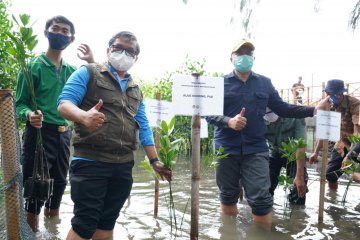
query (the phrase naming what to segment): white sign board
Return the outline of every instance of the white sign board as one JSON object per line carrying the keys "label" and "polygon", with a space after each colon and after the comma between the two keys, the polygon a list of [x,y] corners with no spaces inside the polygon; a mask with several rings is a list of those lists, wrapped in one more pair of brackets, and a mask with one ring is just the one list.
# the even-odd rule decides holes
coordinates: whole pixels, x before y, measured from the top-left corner
{"label": "white sign board", "polygon": [[222,77],[202,77],[197,78],[191,75],[186,76],[177,75],[173,77],[172,102],[173,102],[174,112],[177,115],[185,115],[189,116],[196,115],[206,116],[211,115],[223,115],[224,89],[224,83]]}
{"label": "white sign board", "polygon": [[167,101],[161,101],[154,99],[145,99],[145,109],[148,120],[151,127],[156,127],[160,126],[161,121],[163,120],[167,122],[169,125],[169,123],[174,116],[174,115],[172,107],[172,103]]}
{"label": "white sign board", "polygon": [[329,111],[317,110],[316,123],[316,138],[321,139],[333,141],[337,142],[340,138],[341,113]]}
{"label": "white sign board", "polygon": [[207,119],[201,118],[201,123],[200,134],[200,138],[208,138],[208,124],[206,120]]}

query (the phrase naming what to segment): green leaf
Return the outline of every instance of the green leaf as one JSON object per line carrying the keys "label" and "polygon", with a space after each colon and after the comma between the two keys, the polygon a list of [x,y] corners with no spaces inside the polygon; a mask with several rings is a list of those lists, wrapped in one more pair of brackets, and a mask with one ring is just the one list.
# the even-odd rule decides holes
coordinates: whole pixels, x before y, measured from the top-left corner
{"label": "green leaf", "polygon": [[168,123],[168,128],[171,129],[170,133],[168,134],[172,134],[171,133],[174,128],[175,122],[175,117],[173,117],[170,121],[169,125]]}
{"label": "green leaf", "polygon": [[23,25],[24,26],[25,26],[29,23],[30,17],[29,15],[25,14],[20,14],[19,16],[21,21]]}
{"label": "green leaf", "polygon": [[164,135],[168,135],[169,131],[168,125],[167,125],[166,121],[162,120],[161,125],[161,129]]}

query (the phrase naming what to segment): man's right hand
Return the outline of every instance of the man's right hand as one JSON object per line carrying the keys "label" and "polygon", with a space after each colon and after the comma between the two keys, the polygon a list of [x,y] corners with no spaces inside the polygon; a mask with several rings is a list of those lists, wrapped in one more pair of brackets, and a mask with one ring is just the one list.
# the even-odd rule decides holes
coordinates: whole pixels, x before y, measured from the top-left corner
{"label": "man's right hand", "polygon": [[39,110],[35,110],[37,111],[29,112],[27,117],[30,123],[30,125],[34,127],[34,128],[38,128],[38,129],[42,127],[43,115],[41,111]]}
{"label": "man's right hand", "polygon": [[99,112],[100,109],[103,105],[103,101],[100,99],[99,101],[94,107],[87,111],[82,121],[82,125],[83,124],[88,128],[91,130],[95,130],[101,127],[104,122],[105,118],[105,116],[103,113]]}
{"label": "man's right hand", "polygon": [[346,170],[346,169],[351,167],[352,165],[352,163],[351,158],[350,160],[347,156],[343,159],[341,167],[342,170]]}
{"label": "man's right hand", "polygon": [[92,50],[91,49],[87,44],[80,44],[80,45],[77,50],[81,53],[79,53],[77,55],[80,59],[86,61],[88,63],[93,63],[95,62]]}
{"label": "man's right hand", "polygon": [[234,117],[229,120],[228,125],[231,128],[238,131],[243,129],[246,126],[247,120],[244,116],[245,114],[245,108],[242,108],[241,112]]}
{"label": "man's right hand", "polygon": [[312,164],[316,163],[318,160],[317,161],[318,155],[317,153],[313,153],[309,158],[309,163]]}

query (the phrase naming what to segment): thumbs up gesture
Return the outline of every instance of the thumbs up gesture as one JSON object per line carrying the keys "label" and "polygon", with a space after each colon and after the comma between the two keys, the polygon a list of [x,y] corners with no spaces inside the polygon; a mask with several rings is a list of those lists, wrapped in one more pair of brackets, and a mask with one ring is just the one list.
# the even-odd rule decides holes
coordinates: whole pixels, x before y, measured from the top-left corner
{"label": "thumbs up gesture", "polygon": [[247,120],[244,116],[245,116],[245,108],[242,108],[242,109],[239,114],[238,114],[234,117],[229,120],[228,125],[231,128],[238,131],[243,129],[246,126]]}
{"label": "thumbs up gesture", "polygon": [[104,122],[105,118],[105,115],[99,111],[103,105],[103,101],[100,99],[98,103],[92,108],[86,112],[85,118],[83,122],[86,127],[92,130],[95,130],[101,127]]}

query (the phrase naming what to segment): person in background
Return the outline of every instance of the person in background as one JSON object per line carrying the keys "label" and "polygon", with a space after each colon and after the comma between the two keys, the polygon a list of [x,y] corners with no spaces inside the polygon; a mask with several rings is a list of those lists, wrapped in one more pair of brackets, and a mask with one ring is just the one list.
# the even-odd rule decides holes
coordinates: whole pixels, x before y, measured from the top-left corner
{"label": "person in background", "polygon": [[326,104],[322,100],[317,107],[309,107],[290,105],[282,100],[272,84],[270,79],[252,71],[255,47],[253,43],[247,39],[242,39],[231,51],[230,60],[234,67],[234,71],[224,77],[224,116],[206,116],[207,121],[215,126],[214,141],[216,150],[223,146],[225,153],[229,154],[227,158],[221,159],[216,170],[216,181],[219,190],[220,208],[222,216],[236,216],[238,212],[237,205],[240,191],[240,179],[244,189],[245,196],[252,210],[254,223],[260,224],[271,225],[272,219],[272,213],[273,199],[269,191],[270,186],[269,167],[269,153],[265,137],[266,127],[263,119],[267,107],[271,108],[277,115],[284,117],[292,117],[301,118],[313,116],[317,108],[323,108]]}
{"label": "person in background", "polygon": [[[338,185],[337,180],[342,174],[341,168],[342,162],[344,158],[351,148],[351,144],[348,138],[350,136],[359,134],[359,110],[360,102],[357,98],[343,94],[346,90],[344,87],[344,81],[336,79],[328,81],[326,85],[325,90],[326,94],[330,97],[331,111],[333,111],[341,113],[341,117],[340,140],[336,142],[333,149],[331,153],[330,159],[327,165],[326,176],[328,183],[329,189],[337,189]],[[310,156],[309,161],[311,163],[316,163],[319,153],[322,148],[323,143],[320,139],[316,145],[314,153]]]}
{"label": "person in background", "polygon": [[[360,163],[359,155],[360,151],[360,142],[355,143],[353,146],[346,156],[345,157],[342,162],[341,168],[344,169],[350,166],[351,164],[351,160],[356,161],[354,162]],[[352,176],[352,180],[356,182],[360,182],[360,173],[359,171],[355,171]]]}
{"label": "person in background", "polygon": [[298,82],[294,84],[293,84],[292,88],[293,98],[294,104],[298,105],[302,105],[303,104],[302,95],[304,91],[304,85],[302,83],[302,78],[300,75],[298,78]]}
{"label": "person in background", "polygon": [[[68,130],[68,122],[57,112],[57,99],[60,94],[65,83],[70,75],[75,71],[75,67],[68,64],[62,59],[62,51],[75,40],[75,31],[73,23],[63,16],[56,16],[46,21],[44,33],[49,43],[47,51],[36,57],[29,64],[31,71],[37,108],[31,104],[31,98],[28,82],[23,72],[19,73],[17,81],[16,101],[15,99],[17,117],[26,122],[25,129],[23,135],[22,155],[23,167],[23,178],[24,182],[30,177],[32,177],[34,162],[37,133],[37,129],[41,129],[45,154],[49,168],[50,178],[54,178],[53,194],[48,201],[45,202],[45,208],[44,213],[46,217],[53,217],[59,215],[59,209],[62,198],[67,182],[67,176],[69,165],[71,131]],[[25,206],[27,221],[34,232],[38,231],[39,215],[44,202],[32,198],[26,200]],[[94,62],[93,55],[90,49],[87,45],[81,44],[78,49],[82,54],[78,54],[79,58],[88,62]]]}
{"label": "person in background", "polygon": [[284,158],[280,149],[283,143],[288,143],[290,139],[298,140],[301,138],[304,142],[306,137],[305,126],[305,119],[285,118],[279,117],[270,110],[272,109],[268,109],[264,117],[267,128],[266,137],[269,146],[270,164],[270,179],[271,181],[270,192],[272,196],[279,182],[278,178],[282,167],[286,168],[286,175],[294,179],[293,183],[294,185],[291,189],[290,193],[288,196],[289,201],[296,204],[303,205],[305,204],[307,188],[306,186],[308,179],[307,171],[305,165],[305,148],[298,148],[296,151],[297,160],[292,162],[288,163],[288,159]]}
{"label": "person in background", "polygon": [[138,148],[139,140],[143,147],[152,167],[162,178],[170,181],[172,176],[171,171],[167,170],[159,159],[154,144],[153,135],[146,115],[142,92],[127,71],[137,62],[140,49],[137,39],[133,33],[127,31],[123,31],[114,35],[109,41],[107,52],[108,62],[101,64],[91,64],[82,67],[72,74],[65,86],[58,100],[58,109],[62,116],[74,122],[75,128],[75,135],[73,140],[74,154],[70,169],[71,197],[74,203],[74,216],[71,221],[72,227],[67,235],[67,240],[82,239],[113,239],[113,229],[122,207],[130,193],[133,181],[132,174],[132,169],[134,165],[134,151]]}

